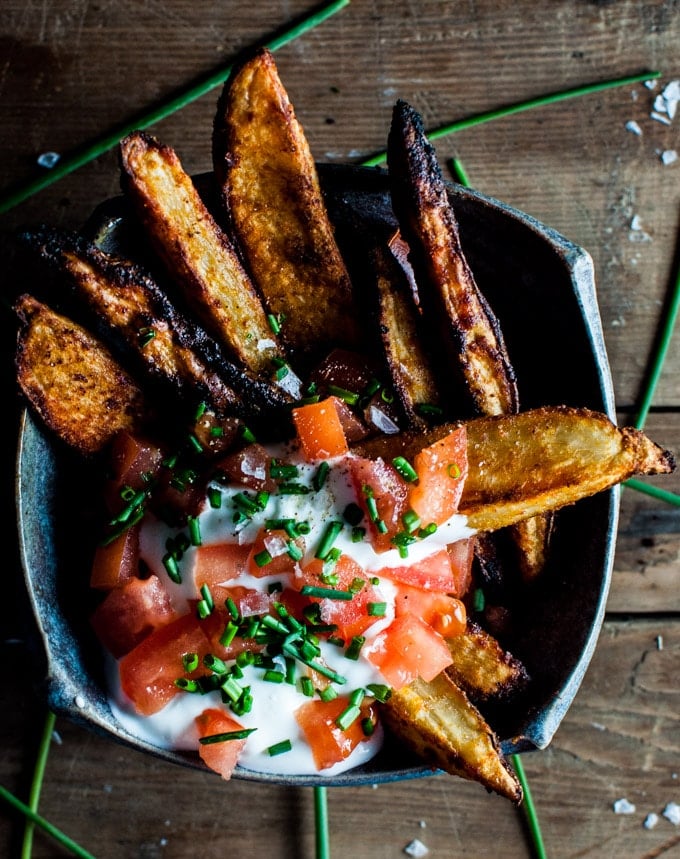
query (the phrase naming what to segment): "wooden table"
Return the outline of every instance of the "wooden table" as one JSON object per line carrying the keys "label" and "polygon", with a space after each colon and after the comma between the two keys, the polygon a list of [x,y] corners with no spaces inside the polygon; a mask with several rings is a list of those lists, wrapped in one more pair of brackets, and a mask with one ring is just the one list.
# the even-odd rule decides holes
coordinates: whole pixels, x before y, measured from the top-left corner
{"label": "wooden table", "polygon": [[[664,165],[660,153],[680,148],[680,116],[668,125],[650,117],[656,93],[680,73],[680,14],[674,1],[480,0],[475,2],[354,0],[342,13],[276,54],[279,68],[318,161],[355,162],[384,147],[394,99],[410,100],[431,128],[484,110],[566,88],[658,68],[662,75],[654,92],[639,83],[499,120],[437,142],[441,162],[460,156],[475,187],[524,210],[589,250],[595,262],[602,318],[621,421],[634,418],[677,263],[680,210],[680,163]],[[626,489],[607,617],[594,660],[573,706],[548,751],[523,756],[550,857],[680,857],[680,828],[660,815],[669,801],[680,803],[680,591],[679,583],[680,515],[676,508]],[[1,57],[0,187],[34,175],[39,153],[67,153],[178,90],[311,8],[305,0],[208,3],[83,3],[72,0],[4,0]],[[310,857],[315,853],[312,792],[221,781],[207,775],[162,764],[59,720],[46,771],[41,812],[101,859],[129,857]],[[330,838],[334,857],[396,857],[416,837],[437,857],[530,857],[522,813],[471,783],[438,776],[384,786],[336,789],[330,792]],[[16,557],[4,566],[11,597],[2,601],[1,783],[24,798],[43,714],[34,693],[31,656],[18,607],[23,601]],[[77,228],[97,202],[118,192],[116,154],[109,152],[3,216],[3,231],[40,221]],[[177,148],[191,173],[210,168],[210,132],[216,96],[211,92],[154,127],[154,132]],[[680,452],[680,337],[675,336],[646,427],[663,444]],[[5,312],[2,371],[11,436],[2,465],[6,544],[13,546],[13,436],[17,410],[11,358],[14,324]],[[3,805],[0,809],[0,855],[18,855],[20,823]],[[35,835],[34,857],[66,855],[42,834]],[[612,803],[624,797],[636,806],[633,815],[615,815]],[[662,484],[680,492],[680,473]],[[649,813],[660,816],[654,829],[642,826]],[[640,135],[625,128],[630,120],[639,124]]]}

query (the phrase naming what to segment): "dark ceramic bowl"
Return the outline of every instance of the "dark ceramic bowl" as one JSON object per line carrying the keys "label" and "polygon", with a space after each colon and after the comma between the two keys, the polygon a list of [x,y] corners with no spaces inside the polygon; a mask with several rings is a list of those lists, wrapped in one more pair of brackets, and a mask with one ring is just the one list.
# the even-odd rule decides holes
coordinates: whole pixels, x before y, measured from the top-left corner
{"label": "dark ceramic bowl", "polygon": [[[615,418],[611,380],[599,317],[591,259],[586,252],[528,216],[472,190],[452,186],[451,195],[460,224],[461,240],[478,282],[499,319],[519,381],[522,408],[556,404],[590,407]],[[45,697],[50,708],[80,724],[168,761],[203,769],[197,756],[161,750],[130,735],[114,718],[107,703],[100,650],[87,624],[89,561],[93,548],[87,510],[82,521],[74,521],[73,510],[83,508],[82,498],[88,483],[87,470],[25,414],[21,425],[18,451],[16,493],[21,554],[28,592],[46,656]],[[507,753],[546,747],[574,698],[590,660],[601,628],[612,566],[618,513],[619,492],[615,488],[559,512],[550,565],[522,602],[517,634],[509,646],[525,662],[532,679],[525,692],[493,714],[494,726]],[[395,228],[384,171],[320,165],[321,179],[341,246],[359,279],[362,267],[362,235],[379,232],[387,235]],[[236,769],[236,778],[297,785],[344,785],[374,783],[428,775],[433,772],[388,742],[380,755],[363,767],[329,779],[264,775]],[[107,249],[127,248],[130,218],[121,199],[99,208],[86,229]]]}

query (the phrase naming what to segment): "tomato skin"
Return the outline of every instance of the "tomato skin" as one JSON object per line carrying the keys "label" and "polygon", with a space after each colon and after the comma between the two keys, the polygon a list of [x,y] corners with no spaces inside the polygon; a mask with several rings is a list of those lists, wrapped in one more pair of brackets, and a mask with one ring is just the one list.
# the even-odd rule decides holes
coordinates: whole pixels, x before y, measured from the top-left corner
{"label": "tomato skin", "polygon": [[113,440],[110,451],[110,464],[112,475],[105,488],[105,497],[109,510],[113,513],[118,513],[125,505],[120,496],[121,490],[126,486],[136,491],[145,488],[148,484],[147,477],[156,477],[161,470],[164,452],[157,444],[122,430]]}
{"label": "tomato skin", "polygon": [[467,616],[465,606],[460,600],[443,593],[432,592],[408,585],[400,584],[397,588],[397,595],[395,601],[395,613],[397,617],[407,614],[413,614],[429,625],[444,638],[450,638],[465,632]]}
{"label": "tomato skin", "polygon": [[329,397],[319,402],[301,406],[292,410],[293,420],[305,459],[312,462],[322,459],[327,459],[343,455],[348,452],[348,446],[343,427],[336,405],[336,397]]}
{"label": "tomato skin", "polygon": [[307,741],[311,748],[315,763],[319,770],[324,770],[347,758],[360,742],[366,739],[361,723],[364,718],[370,718],[374,723],[376,718],[374,704],[364,704],[361,708],[361,715],[345,731],[335,724],[336,720],[349,705],[349,697],[340,696],[330,701],[314,700],[304,704],[296,710],[295,717],[303,732]]}
{"label": "tomato skin", "polygon": [[[200,757],[209,768],[221,775],[223,779],[229,780],[236,766],[242,751],[246,743],[246,739],[236,739],[217,743],[205,744],[199,743],[198,753]],[[243,727],[223,711],[216,708],[207,708],[195,720],[200,738],[239,730]]]}
{"label": "tomato skin", "polygon": [[432,680],[453,661],[448,646],[440,634],[414,614],[408,613],[395,619],[389,627],[377,636],[373,643],[362,651],[368,660],[378,668],[389,685],[398,690],[419,676],[426,681]]}
{"label": "tomato skin", "polygon": [[270,470],[272,459],[266,451],[264,447],[258,444],[251,444],[240,450],[230,453],[220,459],[215,466],[216,471],[231,483],[243,486],[255,491],[266,491],[271,492],[276,489],[276,481],[271,477]]}
{"label": "tomato skin", "polygon": [[[250,575],[260,578],[269,576],[295,574],[298,562],[288,553],[287,546],[292,540],[284,530],[269,530],[260,532],[255,542],[250,548],[247,561],[247,570]],[[299,550],[304,553],[305,543],[303,538],[299,537],[292,541]],[[257,559],[263,553],[269,553],[271,560],[262,564],[258,563]]]}
{"label": "tomato skin", "polygon": [[468,468],[467,459],[467,436],[465,426],[460,426],[443,438],[420,451],[414,458],[413,466],[418,475],[418,482],[411,487],[409,495],[409,506],[416,512],[424,526],[433,523],[440,525],[457,512]]}
{"label": "tomato skin", "polygon": [[[187,676],[181,659],[184,653],[198,653],[200,666],[204,657],[210,650],[210,643],[196,616],[191,613],[181,616],[151,633],[119,661],[121,687],[140,715],[148,716],[160,710],[179,692],[173,681],[182,676]],[[200,668],[189,677],[195,677],[207,671]]]}
{"label": "tomato skin", "polygon": [[[358,457],[351,457],[348,461],[349,469],[355,489],[358,503],[363,509],[369,524],[373,548],[379,553],[395,548],[390,540],[403,529],[402,517],[408,508],[408,485],[393,467],[380,458],[374,460]],[[367,498],[367,491],[371,494],[375,502],[379,519],[384,523],[386,530],[382,534],[378,529],[370,514]]]}
{"label": "tomato skin", "polygon": [[194,580],[197,593],[205,583],[209,588],[215,602],[223,603],[229,593],[229,581],[247,571],[248,556],[250,552],[250,546],[234,543],[222,543],[199,546],[195,549]]}
{"label": "tomato skin", "polygon": [[135,647],[149,634],[176,618],[177,614],[162,583],[154,574],[145,579],[132,578],[120,586],[111,590],[95,610],[90,618],[90,622],[100,642],[114,657],[118,658],[129,652]]}
{"label": "tomato skin", "polygon": [[127,529],[109,544],[96,546],[92,566],[90,580],[90,586],[95,589],[108,590],[116,587],[137,576],[139,571],[139,524]]}

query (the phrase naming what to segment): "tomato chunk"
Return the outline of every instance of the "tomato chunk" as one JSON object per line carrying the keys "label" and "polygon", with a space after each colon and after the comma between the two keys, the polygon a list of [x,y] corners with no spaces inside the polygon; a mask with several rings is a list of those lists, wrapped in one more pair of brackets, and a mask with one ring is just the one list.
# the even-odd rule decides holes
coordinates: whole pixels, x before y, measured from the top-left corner
{"label": "tomato chunk", "polygon": [[434,592],[404,584],[399,584],[397,590],[397,594],[395,602],[395,612],[398,617],[408,614],[413,614],[429,625],[443,637],[448,638],[461,634],[465,631],[467,617],[465,607],[460,600],[443,593]]}
{"label": "tomato chunk", "polygon": [[[225,780],[229,780],[235,768],[246,741],[245,739],[232,739],[219,742],[206,744],[199,743],[199,756],[208,767],[221,775]],[[216,708],[207,708],[195,720],[201,738],[208,737],[240,730],[242,726],[223,711]]]}
{"label": "tomato chunk", "polygon": [[105,545],[98,545],[95,551],[91,571],[90,584],[94,589],[109,590],[120,585],[138,575],[139,569],[139,525],[128,528],[111,542]]}
{"label": "tomato chunk", "polygon": [[413,585],[417,587],[429,590],[448,593],[452,592],[455,585],[450,558],[447,549],[443,548],[409,565],[384,568],[378,572],[378,576],[383,575],[395,581]]}
{"label": "tomato chunk", "polygon": [[233,543],[221,543],[197,547],[195,554],[194,581],[197,592],[204,584],[208,585],[215,602],[223,602],[229,591],[229,581],[246,572],[250,546]]}
{"label": "tomato chunk", "polygon": [[448,519],[457,511],[467,473],[467,439],[465,427],[460,426],[443,438],[419,452],[414,459],[413,465],[418,475],[418,482],[411,487],[409,495],[409,505],[420,518],[424,526],[433,523],[440,525]]}
{"label": "tomato chunk", "polygon": [[295,717],[303,732],[307,741],[311,748],[316,766],[320,770],[326,769],[347,758],[356,747],[366,738],[362,726],[363,718],[369,718],[375,723],[375,707],[371,704],[364,704],[361,708],[361,715],[344,730],[335,722],[349,705],[349,699],[343,695],[327,702],[316,700],[304,704],[296,710]]}
{"label": "tomato chunk", "polygon": [[447,547],[453,575],[454,585],[450,592],[454,596],[461,598],[466,595],[469,590],[472,583],[472,568],[474,557],[475,538],[467,538],[456,542]]}
{"label": "tomato chunk", "polygon": [[301,406],[292,410],[293,419],[305,458],[310,461],[330,458],[343,455],[349,451],[341,420],[335,404],[336,397],[329,397],[319,402]]}
{"label": "tomato chunk", "polygon": [[232,452],[221,458],[216,465],[216,470],[229,482],[249,488],[255,491],[275,491],[276,483],[269,474],[272,460],[265,448],[258,444],[251,444],[238,451]]}
{"label": "tomato chunk", "polygon": [[293,541],[284,530],[269,530],[260,532],[255,542],[250,548],[247,563],[247,570],[252,576],[260,577],[291,574],[295,572],[298,561],[296,559],[304,553],[305,544],[303,539],[299,537]]}
{"label": "tomato chunk", "polygon": [[408,485],[393,467],[380,458],[374,460],[358,457],[352,457],[347,461],[359,504],[363,509],[370,526],[372,544],[377,553],[393,549],[392,538],[404,528],[402,518],[408,507]]}
{"label": "tomato chunk", "polygon": [[176,618],[177,614],[173,608],[168,595],[162,583],[154,574],[146,579],[133,578],[119,587],[112,589],[92,614],[90,621],[98,638],[102,644],[114,657],[119,658],[133,649],[149,634]]}
{"label": "tomato chunk", "polygon": [[378,635],[372,644],[363,651],[368,660],[378,668],[387,682],[395,689],[400,689],[418,676],[427,681],[432,680],[453,661],[448,646],[440,634],[414,614],[408,613],[396,618],[388,628]]}
{"label": "tomato chunk", "polygon": [[[179,691],[175,684],[177,678],[187,676],[182,661],[182,655],[197,652],[200,665],[204,657],[210,650],[210,644],[196,616],[190,613],[182,616],[151,633],[120,660],[119,665],[121,687],[140,715],[151,715],[164,707]],[[197,673],[205,673],[200,667]]]}

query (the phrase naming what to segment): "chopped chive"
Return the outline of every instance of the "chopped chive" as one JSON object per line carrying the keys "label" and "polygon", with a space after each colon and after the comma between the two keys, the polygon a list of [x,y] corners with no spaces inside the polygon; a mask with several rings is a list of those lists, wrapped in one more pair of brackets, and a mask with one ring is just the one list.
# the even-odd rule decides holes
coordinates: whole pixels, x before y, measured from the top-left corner
{"label": "chopped chive", "polygon": [[454,479],[460,478],[461,474],[461,469],[457,463],[453,462],[447,466],[447,472],[448,476]]}
{"label": "chopped chive", "polygon": [[322,701],[327,702],[331,701],[338,697],[338,692],[334,687],[329,685],[329,686],[322,690],[319,690],[319,697]]}
{"label": "chopped chive", "polygon": [[263,680],[267,682],[278,683],[282,683],[286,679],[286,675],[280,671],[270,669],[264,672],[263,676]]}
{"label": "chopped chive", "polygon": [[275,756],[286,753],[292,750],[292,745],[291,740],[287,739],[277,743],[267,748],[267,750],[270,756]]}
{"label": "chopped chive", "polygon": [[139,344],[142,348],[149,344],[156,336],[156,332],[153,328],[149,327],[144,327],[139,330],[138,334]]}
{"label": "chopped chive", "polygon": [[253,556],[253,560],[258,567],[261,568],[267,565],[272,562],[273,558],[269,551],[264,549]]}
{"label": "chopped chive", "polygon": [[372,577],[371,576],[370,582],[372,585],[377,586],[380,584],[380,578],[376,576]]}
{"label": "chopped chive", "polygon": [[387,602],[368,602],[367,607],[367,612],[368,616],[381,617],[385,616],[387,607]]}
{"label": "chopped chive", "polygon": [[359,400],[359,394],[336,385],[330,384],[328,386],[328,393],[341,399],[349,405],[355,405]]}
{"label": "chopped chive", "polygon": [[394,466],[404,479],[411,483],[418,479],[418,473],[408,460],[402,456],[395,456],[391,463]]}
{"label": "chopped chive", "polygon": [[365,398],[369,398],[379,391],[382,386],[379,380],[373,377],[368,383],[363,391],[363,395]]}
{"label": "chopped chive", "polygon": [[196,607],[197,614],[200,619],[205,619],[212,613],[212,609],[208,601],[204,599],[202,599],[197,602]]}
{"label": "chopped chive", "polygon": [[201,586],[200,590],[203,600],[205,600],[211,611],[214,609],[214,601],[208,585],[205,583]]}
{"label": "chopped chive", "polygon": [[198,668],[199,662],[199,657],[198,653],[194,652],[190,652],[182,654],[182,663],[185,670],[189,673],[193,672]]}
{"label": "chopped chive", "polygon": [[349,586],[348,590],[355,595],[361,592],[366,585],[366,581],[362,578],[357,576],[352,581]]}
{"label": "chopped chive", "polygon": [[362,527],[353,527],[351,533],[351,541],[354,543],[362,542],[366,535],[366,529]]}
{"label": "chopped chive", "polygon": [[341,730],[346,731],[356,720],[361,714],[359,707],[350,705],[336,718],[335,723]]}
{"label": "chopped chive", "polygon": [[232,597],[228,596],[225,600],[225,606],[232,619],[235,621],[239,620],[240,616],[240,612],[238,607]]}
{"label": "chopped chive", "polygon": [[376,700],[382,703],[388,700],[392,693],[390,687],[383,684],[368,684],[366,687],[367,691],[371,693]]}
{"label": "chopped chive", "polygon": [[273,460],[270,466],[270,475],[274,480],[282,479],[286,480],[297,477],[299,473],[298,467],[293,464],[287,463],[279,463],[275,460]]}
{"label": "chopped chive", "polygon": [[261,619],[261,624],[271,630],[287,635],[289,631],[288,627],[278,619],[270,615],[264,615]]}
{"label": "chopped chive", "polygon": [[285,682],[290,685],[295,685],[295,678],[296,664],[295,659],[286,656],[285,661],[286,667],[285,678]]}
{"label": "chopped chive", "polygon": [[287,553],[294,561],[298,561],[302,559],[304,552],[292,540],[287,542],[286,549]]}
{"label": "chopped chive", "polygon": [[217,656],[211,653],[204,655],[203,662],[208,669],[214,673],[222,675],[228,673],[228,668],[224,661]]}
{"label": "chopped chive", "polygon": [[380,518],[375,521],[374,523],[379,533],[387,533],[388,529],[387,525],[384,520]]}
{"label": "chopped chive", "polygon": [[202,453],[204,449],[202,444],[194,434],[189,434],[188,439],[189,445],[193,448],[194,452],[198,453],[198,454]]}
{"label": "chopped chive", "polygon": [[408,509],[402,516],[402,521],[406,530],[409,534],[413,534],[421,525],[421,520],[417,513],[411,509]]}
{"label": "chopped chive", "polygon": [[216,509],[221,508],[222,502],[222,494],[220,490],[216,487],[208,487],[208,497],[209,503],[211,508]]}
{"label": "chopped chive", "polygon": [[319,465],[315,473],[312,481],[313,487],[317,492],[321,490],[325,483],[330,471],[330,466],[328,462],[324,460]]}
{"label": "chopped chive", "polygon": [[298,482],[280,483],[277,490],[280,495],[304,495],[310,493],[310,488]]}
{"label": "chopped chive", "polygon": [[416,411],[423,416],[439,416],[443,414],[443,409],[435,404],[426,403],[416,404]]}
{"label": "chopped chive", "polygon": [[187,522],[189,533],[189,538],[192,546],[202,546],[202,539],[200,525],[200,521],[197,517],[189,516]]}
{"label": "chopped chive", "polygon": [[219,426],[214,426],[210,428],[209,433],[210,437],[214,438],[218,438],[224,436],[224,431],[223,427]]}
{"label": "chopped chive", "polygon": [[353,599],[354,595],[351,590],[343,590],[332,588],[328,588],[306,585],[302,587],[300,593],[303,595],[324,598],[349,601]]}
{"label": "chopped chive", "polygon": [[199,691],[199,685],[197,681],[189,678],[180,677],[175,680],[174,684],[177,688],[181,690],[189,693],[193,693]]}
{"label": "chopped chive", "polygon": [[423,539],[434,534],[437,530],[437,525],[434,523],[430,523],[425,527],[418,530],[418,538]]}
{"label": "chopped chive", "polygon": [[368,737],[372,736],[375,730],[375,724],[370,717],[367,717],[362,720],[361,725],[364,736]]}
{"label": "chopped chive", "polygon": [[300,689],[303,695],[307,697],[313,697],[314,693],[314,688],[313,683],[310,677],[305,676],[300,678]]}
{"label": "chopped chive", "polygon": [[383,388],[380,394],[381,399],[387,404],[391,404],[394,400],[394,393],[385,388]]}
{"label": "chopped chive", "polygon": [[357,635],[352,637],[351,641],[346,649],[344,654],[346,658],[354,661],[358,660],[362,648],[365,642],[365,636]]}
{"label": "chopped chive", "polygon": [[233,677],[228,676],[220,686],[221,689],[232,702],[238,701],[244,691],[242,686]]}
{"label": "chopped chive", "polygon": [[357,689],[351,693],[349,700],[351,705],[356,706],[360,706],[364,699],[365,693],[363,689]]}
{"label": "chopped chive", "polygon": [[252,431],[246,426],[242,426],[240,432],[241,438],[248,443],[254,443],[256,440],[256,438]]}
{"label": "chopped chive", "polygon": [[199,738],[199,743],[203,745],[213,744],[235,740],[245,739],[257,729],[255,727],[250,729],[243,729],[211,735]]}
{"label": "chopped chive", "polygon": [[335,541],[343,529],[343,523],[337,520],[333,520],[327,524],[315,553],[315,558],[325,560],[329,553]]}
{"label": "chopped chive", "polygon": [[201,401],[198,405],[194,416],[194,420],[197,421],[204,415],[207,409],[207,404],[205,401]]}
{"label": "chopped chive", "polygon": [[482,588],[476,588],[473,594],[473,602],[472,606],[474,612],[480,612],[484,610],[485,606],[485,596],[484,592]]}
{"label": "chopped chive", "polygon": [[177,562],[173,554],[167,552],[163,557],[162,562],[167,573],[170,579],[177,584],[181,584],[182,580],[181,572],[178,567]]}
{"label": "chopped chive", "polygon": [[267,315],[267,319],[271,330],[276,336],[280,333],[280,322],[279,317],[275,314],[271,313]]}

